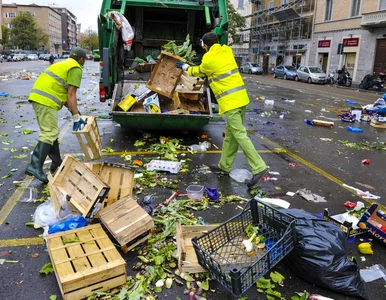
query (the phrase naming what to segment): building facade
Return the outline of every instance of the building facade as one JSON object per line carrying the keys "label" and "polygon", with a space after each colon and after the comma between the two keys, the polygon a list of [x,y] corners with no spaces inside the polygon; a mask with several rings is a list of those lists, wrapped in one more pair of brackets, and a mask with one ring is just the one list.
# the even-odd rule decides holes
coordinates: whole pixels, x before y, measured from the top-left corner
{"label": "building facade", "polygon": [[33,4],[31,5],[7,4],[2,4],[2,15],[1,24],[11,29],[11,22],[17,15],[20,11],[28,12],[34,17],[37,24],[42,31],[49,36],[49,40],[47,45],[39,45],[37,50],[47,52],[53,54],[59,54],[62,52],[61,41],[61,18],[60,14],[51,8],[47,6],[41,6]]}
{"label": "building facade", "polygon": [[[1,25],[4,24],[2,22],[2,0],[0,0],[0,24]],[[0,28],[0,39],[2,39],[2,31],[1,27],[0,25]]]}
{"label": "building facade", "polygon": [[345,66],[351,74],[353,81],[357,83],[361,81],[365,75],[374,72],[378,73],[382,71],[386,71],[386,0],[318,0],[315,15],[314,33],[313,38],[310,58],[309,60],[311,64],[318,65],[326,72],[338,70]]}
{"label": "building facade", "polygon": [[246,17],[251,19],[251,27],[246,29],[250,31],[251,38],[250,43],[250,56],[251,60],[257,60],[262,66],[265,73],[267,73],[275,67],[281,64],[292,65],[297,67],[308,62],[310,51],[313,22],[316,0],[250,0],[253,3],[252,14]]}
{"label": "building facade", "polygon": [[62,30],[62,48],[66,50],[69,50],[74,47],[78,46],[78,36],[77,21],[77,17],[67,9],[65,8],[59,8],[55,7],[54,9],[59,13],[61,14]]}
{"label": "building facade", "polygon": [[[249,60],[250,31],[243,31],[239,32],[240,42],[231,46],[233,50],[234,56],[240,58],[242,62]],[[253,5],[250,0],[232,0],[230,1],[239,15],[243,17],[251,14]],[[246,18],[246,27],[250,29],[251,23],[251,18]]]}

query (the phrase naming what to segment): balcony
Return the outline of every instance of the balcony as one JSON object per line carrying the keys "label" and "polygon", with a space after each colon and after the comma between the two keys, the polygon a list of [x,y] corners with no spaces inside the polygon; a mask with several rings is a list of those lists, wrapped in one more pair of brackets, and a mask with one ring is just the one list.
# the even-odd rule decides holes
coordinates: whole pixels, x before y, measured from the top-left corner
{"label": "balcony", "polygon": [[362,14],[361,26],[364,27],[386,27],[386,10],[381,10],[383,11],[379,11],[367,13]]}

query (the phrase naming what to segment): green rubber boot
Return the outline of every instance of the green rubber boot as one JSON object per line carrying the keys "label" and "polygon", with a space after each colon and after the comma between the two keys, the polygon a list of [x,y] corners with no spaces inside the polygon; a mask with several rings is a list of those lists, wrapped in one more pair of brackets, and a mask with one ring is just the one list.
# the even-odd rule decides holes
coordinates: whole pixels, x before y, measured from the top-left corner
{"label": "green rubber boot", "polygon": [[31,163],[27,168],[25,172],[28,175],[36,177],[38,179],[44,183],[48,183],[48,180],[46,176],[43,171],[43,166],[44,162],[52,147],[51,145],[43,142],[39,141],[35,148],[33,153],[31,157]]}
{"label": "green rubber boot", "polygon": [[60,153],[59,145],[58,140],[55,140],[55,141],[48,155],[52,161],[50,169],[50,171],[53,175],[54,174],[59,166],[61,165],[62,161]]}

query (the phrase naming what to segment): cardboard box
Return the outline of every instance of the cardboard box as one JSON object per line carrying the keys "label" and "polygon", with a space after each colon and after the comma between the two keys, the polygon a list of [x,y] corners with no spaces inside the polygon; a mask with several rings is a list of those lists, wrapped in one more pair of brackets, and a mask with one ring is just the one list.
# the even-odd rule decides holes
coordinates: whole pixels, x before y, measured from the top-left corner
{"label": "cardboard box", "polygon": [[[49,254],[61,292],[63,299],[70,300],[84,299],[92,295],[96,292],[103,292],[122,285],[126,283],[126,263],[119,253],[102,228],[100,224],[96,224],[68,231],[47,235],[47,246]],[[80,242],[68,242],[65,240],[78,238]]]}
{"label": "cardboard box", "polygon": [[360,228],[364,229],[364,231],[380,241],[386,246],[386,216],[384,212],[377,210],[379,204],[373,203],[370,207],[362,216],[358,224]]}
{"label": "cardboard box", "polygon": [[365,233],[365,231],[357,226],[357,224],[354,224],[350,222],[344,221],[342,220],[342,216],[344,213],[333,215],[329,215],[328,209],[326,207],[324,210],[324,219],[328,220],[338,225],[346,234],[348,238]]}
{"label": "cardboard box", "polygon": [[153,94],[145,99],[143,105],[146,112],[151,113],[161,113],[160,104],[158,96],[158,94]]}

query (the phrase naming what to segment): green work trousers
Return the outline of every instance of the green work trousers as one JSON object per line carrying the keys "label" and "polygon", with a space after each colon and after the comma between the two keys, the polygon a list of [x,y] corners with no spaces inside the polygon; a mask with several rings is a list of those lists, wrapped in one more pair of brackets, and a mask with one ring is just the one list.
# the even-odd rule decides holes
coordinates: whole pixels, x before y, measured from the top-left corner
{"label": "green work trousers", "polygon": [[236,157],[239,145],[241,148],[254,176],[267,168],[265,163],[256,150],[253,144],[247,134],[247,132],[243,124],[244,122],[246,110],[246,106],[241,107],[225,112],[226,120],[226,135],[223,144],[221,158],[218,165],[220,168],[227,172],[231,172],[233,163]]}
{"label": "green work trousers", "polygon": [[52,145],[56,139],[58,139],[59,134],[58,121],[58,112],[54,109],[32,101],[32,104],[40,130],[40,134],[38,138],[39,141]]}

